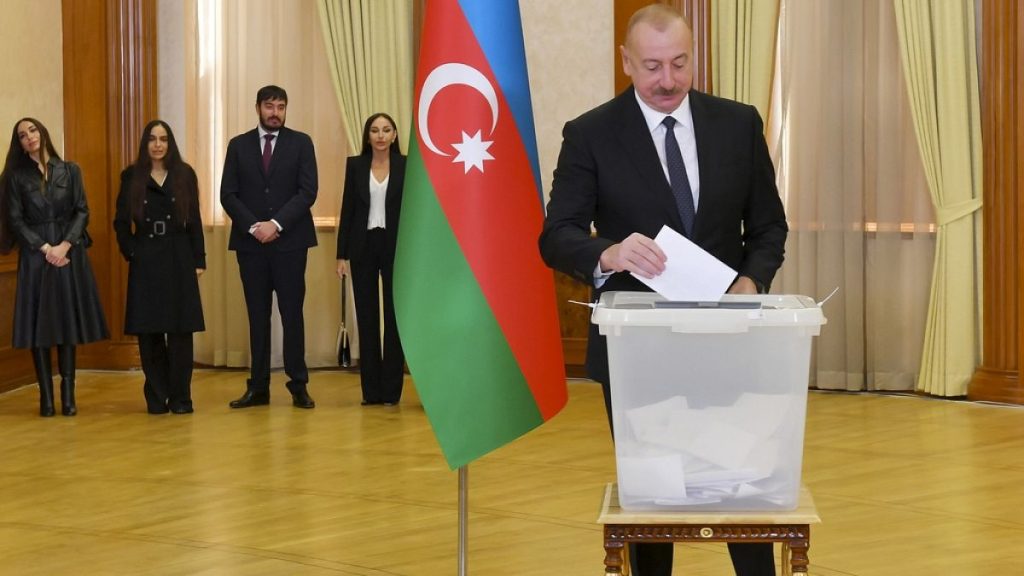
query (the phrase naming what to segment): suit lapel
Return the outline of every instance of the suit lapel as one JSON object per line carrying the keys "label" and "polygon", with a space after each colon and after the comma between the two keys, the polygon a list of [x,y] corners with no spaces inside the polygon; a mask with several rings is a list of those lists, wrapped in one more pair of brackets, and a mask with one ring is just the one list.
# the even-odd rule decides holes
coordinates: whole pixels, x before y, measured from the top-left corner
{"label": "suit lapel", "polygon": [[370,203],[370,192],[369,187],[372,174],[371,164],[372,160],[371,156],[362,156],[359,157],[359,170],[352,176],[358,178],[358,188],[359,196],[368,207]]}
{"label": "suit lapel", "polygon": [[710,127],[711,120],[703,99],[704,95],[692,89],[689,94],[690,106],[694,129],[694,136],[696,144],[700,179],[700,194],[697,211],[695,215],[693,226],[693,238],[697,237],[701,220],[701,215],[704,210],[709,209],[714,199],[714,186],[710,185],[714,176],[711,171],[711,165],[709,161],[709,157],[713,132]]}
{"label": "suit lapel", "polygon": [[618,124],[617,133],[622,148],[642,179],[642,185],[639,189],[648,191],[662,212],[671,215],[670,219],[675,229],[681,231],[683,227],[675,200],[644,117],[637,102],[633,90],[629,89],[619,96],[616,101]]}
{"label": "suit lapel", "polygon": [[256,163],[256,171],[264,177],[265,180],[266,176],[263,170],[262,159],[262,144],[258,128],[246,133],[245,145],[249,148],[249,152],[245,152]]}
{"label": "suit lapel", "polygon": [[386,197],[386,204],[393,205],[400,200],[403,183],[404,171],[404,161],[403,157],[397,154],[392,154],[390,162],[390,173]]}

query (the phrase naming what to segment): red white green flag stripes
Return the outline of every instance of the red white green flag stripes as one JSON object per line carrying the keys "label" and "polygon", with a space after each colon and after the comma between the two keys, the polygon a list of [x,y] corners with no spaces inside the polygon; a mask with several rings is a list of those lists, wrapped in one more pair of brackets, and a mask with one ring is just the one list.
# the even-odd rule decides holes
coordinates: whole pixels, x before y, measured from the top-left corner
{"label": "red white green flag stripes", "polygon": [[567,395],[552,273],[542,264],[536,243],[544,217],[518,3],[514,0],[427,0],[414,99],[414,125],[407,168],[396,255],[394,296],[400,334],[415,385],[450,468],[458,468],[518,437],[553,417],[565,404]]}

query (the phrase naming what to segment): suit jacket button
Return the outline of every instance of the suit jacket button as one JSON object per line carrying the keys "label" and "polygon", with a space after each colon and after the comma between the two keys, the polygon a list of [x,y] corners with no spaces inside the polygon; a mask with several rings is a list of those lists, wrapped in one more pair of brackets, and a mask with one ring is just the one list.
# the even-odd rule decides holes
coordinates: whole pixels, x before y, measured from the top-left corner
{"label": "suit jacket button", "polygon": [[269,194],[270,192],[269,188],[265,188],[265,193]]}

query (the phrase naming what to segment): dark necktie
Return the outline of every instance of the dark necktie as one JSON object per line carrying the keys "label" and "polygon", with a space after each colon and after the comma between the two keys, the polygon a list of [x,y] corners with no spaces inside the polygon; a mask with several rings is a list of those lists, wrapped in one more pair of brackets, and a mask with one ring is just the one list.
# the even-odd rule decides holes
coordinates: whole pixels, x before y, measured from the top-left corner
{"label": "dark necktie", "polygon": [[695,215],[695,210],[692,192],[679,146],[673,130],[676,120],[668,115],[662,122],[666,128],[665,141],[665,148],[666,160],[671,188],[676,201],[677,207],[684,229],[684,235],[692,239],[692,231]]}
{"label": "dark necktie", "polygon": [[272,133],[264,135],[265,143],[263,148],[262,159],[263,168],[265,174],[268,174],[273,150],[272,146],[272,142],[275,137]]}

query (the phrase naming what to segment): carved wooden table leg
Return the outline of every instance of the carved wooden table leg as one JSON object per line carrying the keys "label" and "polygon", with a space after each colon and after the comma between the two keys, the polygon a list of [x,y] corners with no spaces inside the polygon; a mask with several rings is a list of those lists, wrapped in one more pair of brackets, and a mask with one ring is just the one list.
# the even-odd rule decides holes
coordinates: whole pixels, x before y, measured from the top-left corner
{"label": "carved wooden table leg", "polygon": [[610,536],[607,529],[605,531],[605,541],[604,545],[606,553],[605,560],[605,576],[618,576],[623,574],[624,558],[623,553],[625,545],[622,540],[614,539]]}
{"label": "carved wooden table leg", "polygon": [[791,552],[791,564],[793,576],[807,576],[809,562],[807,553],[809,546],[809,539],[801,539],[799,540],[791,540],[787,542]]}
{"label": "carved wooden table leg", "polygon": [[788,541],[783,541],[781,544],[780,556],[782,572],[781,576],[792,576],[792,570],[791,559],[790,546]]}

